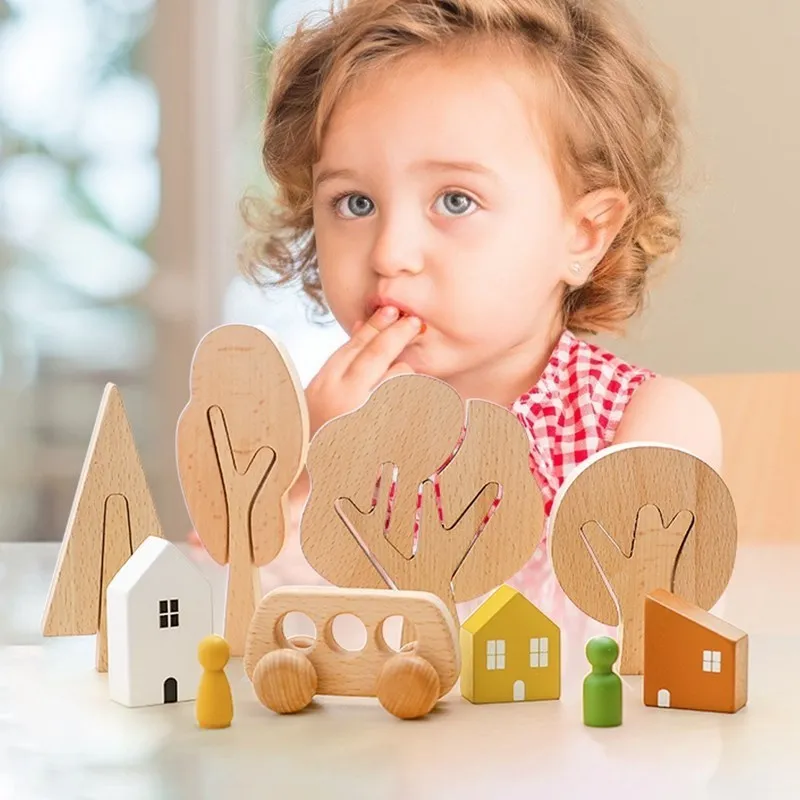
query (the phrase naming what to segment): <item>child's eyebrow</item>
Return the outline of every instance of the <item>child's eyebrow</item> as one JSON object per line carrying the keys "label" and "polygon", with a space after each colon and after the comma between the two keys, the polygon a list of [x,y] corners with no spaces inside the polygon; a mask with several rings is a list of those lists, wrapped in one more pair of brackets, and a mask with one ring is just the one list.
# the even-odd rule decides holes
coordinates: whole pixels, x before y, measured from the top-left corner
{"label": "child's eyebrow", "polygon": [[[471,161],[456,161],[430,159],[416,162],[411,166],[411,170],[415,172],[427,170],[450,171],[459,171],[482,175],[497,180],[498,176],[493,170],[477,162]],[[356,171],[349,169],[323,169],[318,174],[314,182],[314,191],[318,190],[323,183],[338,178],[357,179]]]}
{"label": "child's eyebrow", "polygon": [[430,160],[419,161],[412,165],[413,171],[418,171],[428,169],[433,169],[441,171],[457,171],[468,172],[482,175],[496,179],[497,175],[494,171],[484,165],[474,161],[462,161],[442,160],[428,159]]}
{"label": "child's eyebrow", "polygon": [[325,182],[337,178],[341,178],[356,179],[356,174],[353,170],[347,169],[323,169],[318,174],[314,182],[314,187],[315,191]]}

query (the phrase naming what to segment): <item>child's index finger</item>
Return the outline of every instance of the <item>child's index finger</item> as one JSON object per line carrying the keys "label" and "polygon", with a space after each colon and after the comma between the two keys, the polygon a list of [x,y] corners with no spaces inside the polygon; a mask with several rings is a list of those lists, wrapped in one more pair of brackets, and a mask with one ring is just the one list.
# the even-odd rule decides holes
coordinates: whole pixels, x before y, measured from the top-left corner
{"label": "child's index finger", "polygon": [[388,325],[359,350],[355,354],[344,376],[359,384],[371,386],[385,373],[406,348],[421,332],[422,320],[414,316],[402,317],[394,323]]}
{"label": "child's index finger", "polygon": [[386,306],[379,309],[368,319],[363,322],[359,321],[358,328],[354,326],[351,338],[346,342],[331,356],[329,363],[339,374],[343,374],[349,367],[358,354],[384,330],[395,322],[399,316],[398,308],[391,306]]}
{"label": "child's index finger", "polygon": [[386,306],[379,309],[368,319],[355,330],[348,344],[354,345],[356,350],[362,349],[399,317],[399,312],[397,308],[392,306]]}

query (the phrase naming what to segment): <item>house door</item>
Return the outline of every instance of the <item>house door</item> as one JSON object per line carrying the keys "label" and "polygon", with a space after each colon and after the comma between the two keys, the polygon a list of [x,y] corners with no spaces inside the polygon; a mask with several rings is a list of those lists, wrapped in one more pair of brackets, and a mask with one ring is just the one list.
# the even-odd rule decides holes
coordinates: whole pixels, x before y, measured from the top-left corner
{"label": "house door", "polygon": [[658,707],[665,708],[669,708],[671,703],[671,699],[669,690],[665,689],[659,689],[657,697],[657,701]]}
{"label": "house door", "polygon": [[178,690],[177,680],[173,677],[169,677],[164,682],[163,689],[164,703],[173,703],[177,702]]}
{"label": "house door", "polygon": [[513,685],[513,701],[525,701],[525,685],[523,680],[517,680]]}

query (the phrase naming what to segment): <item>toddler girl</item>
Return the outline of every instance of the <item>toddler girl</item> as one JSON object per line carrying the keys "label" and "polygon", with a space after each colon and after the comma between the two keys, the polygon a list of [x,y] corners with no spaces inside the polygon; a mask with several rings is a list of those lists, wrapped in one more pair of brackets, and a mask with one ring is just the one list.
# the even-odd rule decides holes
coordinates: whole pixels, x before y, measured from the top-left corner
{"label": "toddler girl", "polygon": [[[678,246],[680,226],[667,198],[680,163],[680,138],[673,108],[656,70],[657,62],[619,7],[598,0],[357,0],[317,24],[300,27],[278,50],[264,129],[263,160],[277,192],[272,206],[245,205],[253,233],[245,265],[258,283],[298,281],[323,311],[328,309],[351,338],[334,353],[306,388],[313,434],[326,420],[359,407],[379,382],[398,373],[421,372],[445,380],[465,398],[484,398],[514,410],[530,438],[530,466],[549,512],[555,492],[573,467],[610,443],[647,439],[685,447],[718,469],[721,461],[720,427],[709,403],[686,384],[631,364],[580,336],[617,331],[640,309],[652,264]],[[558,621],[565,609],[542,542],[527,566],[510,581]],[[307,486],[297,486],[301,504]]]}

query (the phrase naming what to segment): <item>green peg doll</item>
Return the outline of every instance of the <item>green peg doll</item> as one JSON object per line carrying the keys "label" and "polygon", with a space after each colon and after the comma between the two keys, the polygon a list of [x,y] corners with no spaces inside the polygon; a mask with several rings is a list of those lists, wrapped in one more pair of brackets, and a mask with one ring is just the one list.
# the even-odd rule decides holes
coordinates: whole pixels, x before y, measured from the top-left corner
{"label": "green peg doll", "polygon": [[589,640],[586,647],[586,656],[592,667],[592,672],[585,677],[583,685],[583,709],[584,725],[592,727],[614,727],[622,724],[622,683],[620,677],[611,669],[619,655],[619,646],[615,640],[606,636],[598,636]]}

